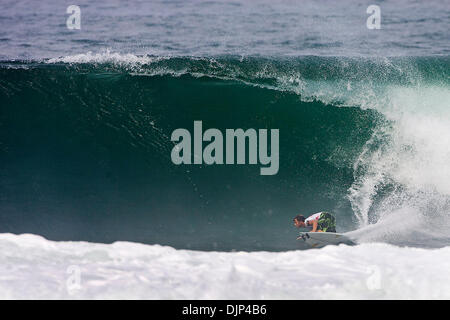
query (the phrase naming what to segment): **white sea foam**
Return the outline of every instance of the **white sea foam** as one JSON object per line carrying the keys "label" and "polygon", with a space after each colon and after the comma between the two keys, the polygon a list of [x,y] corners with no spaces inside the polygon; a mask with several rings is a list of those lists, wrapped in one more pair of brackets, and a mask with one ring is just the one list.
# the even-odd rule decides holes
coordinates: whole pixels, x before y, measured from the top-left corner
{"label": "white sea foam", "polygon": [[[387,87],[382,103],[378,100],[373,100],[373,107],[385,116],[389,123],[380,126],[374,133],[372,139],[368,141],[359,158],[354,165],[355,181],[349,190],[349,199],[362,228],[370,223],[390,221],[379,228],[380,236],[377,240],[385,240],[386,227],[392,229],[393,225],[397,228],[396,236],[400,238],[402,233],[429,231],[434,238],[440,236],[448,239],[448,230],[450,224],[450,115],[448,107],[450,102],[450,89],[443,85],[404,87]],[[417,239],[407,240],[405,235],[402,242],[417,243]]]}
{"label": "white sea foam", "polygon": [[165,58],[161,57],[157,57],[145,55],[138,55],[115,52],[108,49],[100,52],[94,53],[90,51],[89,52],[77,54],[54,58],[49,59],[44,62],[51,63],[69,63],[73,64],[90,63],[94,64],[97,63],[99,64],[104,63],[111,63],[131,65],[141,65],[148,64]]}
{"label": "white sea foam", "polygon": [[[413,299],[431,298],[436,299],[450,299],[450,247],[439,249],[402,248],[385,244],[364,244],[357,246],[331,246],[315,250],[279,252],[207,252],[179,250],[164,246],[122,242],[110,244],[99,244],[83,242],[54,242],[35,235],[0,234],[0,299],[110,299],[114,298],[137,299],[357,299],[367,298],[382,299],[388,298]],[[75,272],[78,276],[79,286],[74,284],[73,279]]]}

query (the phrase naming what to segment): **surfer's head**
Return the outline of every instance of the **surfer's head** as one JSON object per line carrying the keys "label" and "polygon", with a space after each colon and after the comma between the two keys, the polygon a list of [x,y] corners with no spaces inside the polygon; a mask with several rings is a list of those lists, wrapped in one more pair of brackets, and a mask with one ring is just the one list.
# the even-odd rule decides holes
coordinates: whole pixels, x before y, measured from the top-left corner
{"label": "surfer's head", "polygon": [[302,215],[298,215],[294,217],[293,222],[294,220],[294,225],[298,228],[306,226],[305,225],[305,217]]}

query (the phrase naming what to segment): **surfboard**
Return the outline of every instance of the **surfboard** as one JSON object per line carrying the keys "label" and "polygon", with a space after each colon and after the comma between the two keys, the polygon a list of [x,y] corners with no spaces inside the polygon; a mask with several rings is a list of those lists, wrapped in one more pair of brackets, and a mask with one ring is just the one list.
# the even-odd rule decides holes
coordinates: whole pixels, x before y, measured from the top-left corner
{"label": "surfboard", "polygon": [[299,237],[296,239],[300,241],[313,248],[320,248],[329,245],[337,245],[341,244],[352,245],[356,245],[355,241],[343,234],[338,233],[324,232],[300,232]]}

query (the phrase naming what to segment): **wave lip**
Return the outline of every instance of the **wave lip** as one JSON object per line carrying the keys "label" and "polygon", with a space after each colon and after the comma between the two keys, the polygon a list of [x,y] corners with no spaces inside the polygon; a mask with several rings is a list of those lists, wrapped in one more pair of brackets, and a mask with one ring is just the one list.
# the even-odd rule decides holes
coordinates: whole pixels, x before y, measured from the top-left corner
{"label": "wave lip", "polygon": [[163,59],[163,57],[157,57],[145,55],[135,55],[130,53],[126,54],[121,53],[112,51],[109,49],[103,50],[105,51],[95,53],[91,51],[84,53],[53,58],[42,60],[46,63],[53,64],[57,63],[80,64],[84,64],[88,63],[93,64],[116,63],[116,64],[141,65],[147,64]]}

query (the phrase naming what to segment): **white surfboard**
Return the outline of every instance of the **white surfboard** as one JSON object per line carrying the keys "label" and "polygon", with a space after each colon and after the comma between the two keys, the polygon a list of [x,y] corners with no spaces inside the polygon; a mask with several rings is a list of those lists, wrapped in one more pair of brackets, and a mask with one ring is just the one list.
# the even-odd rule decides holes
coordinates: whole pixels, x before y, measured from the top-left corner
{"label": "white surfboard", "polygon": [[355,241],[343,234],[338,233],[324,232],[300,232],[299,237],[296,239],[300,241],[313,248],[320,248],[329,245],[336,245],[343,244],[352,245],[356,245]]}

